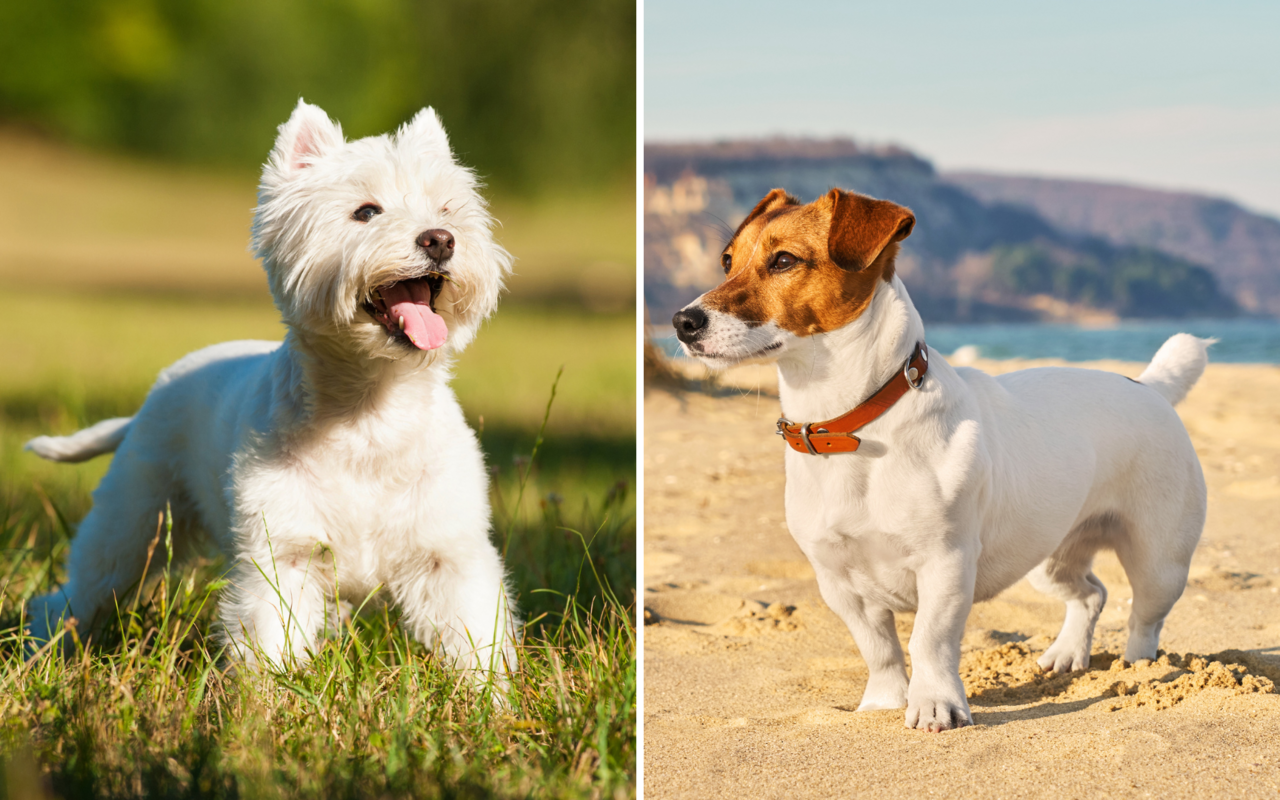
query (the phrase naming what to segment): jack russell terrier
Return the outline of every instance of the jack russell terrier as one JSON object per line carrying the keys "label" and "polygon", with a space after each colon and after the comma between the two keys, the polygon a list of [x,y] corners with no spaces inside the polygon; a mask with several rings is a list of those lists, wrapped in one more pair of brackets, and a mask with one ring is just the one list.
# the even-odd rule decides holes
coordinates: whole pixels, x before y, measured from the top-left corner
{"label": "jack russell terrier", "polygon": [[[1196,452],[1174,408],[1204,372],[1210,341],[1179,333],[1165,342],[1137,382],[1109,372],[1066,368],[1029,369],[993,377],[975,369],[954,368],[926,347],[923,324],[895,270],[895,255],[916,222],[910,209],[837,189],[806,205],[777,188],[763,198],[740,225],[721,256],[726,280],[677,313],[672,321],[686,353],[717,369],[762,356],[777,360],[782,411],[777,430],[787,444],[785,504],[789,530],[814,567],[823,599],[847,624],[871,673],[858,710],[906,708],[906,727],[937,731],[973,724],[958,668],[963,630],[973,602],[992,598],[1025,575],[1035,587],[1067,604],[1060,635],[1037,662],[1046,670],[1064,672],[1088,668],[1093,632],[1108,593],[1091,569],[1096,550],[1115,551],[1134,589],[1125,660],[1155,659],[1162,623],[1182,592],[1206,515],[1206,487]],[[893,613],[915,610],[909,681]]]}

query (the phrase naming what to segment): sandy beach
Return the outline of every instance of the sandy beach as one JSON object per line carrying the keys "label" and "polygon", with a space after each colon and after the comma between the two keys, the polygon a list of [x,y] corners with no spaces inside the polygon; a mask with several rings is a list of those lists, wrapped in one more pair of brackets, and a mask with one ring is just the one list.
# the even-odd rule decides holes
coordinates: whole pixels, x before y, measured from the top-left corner
{"label": "sandy beach", "polygon": [[[1059,630],[1063,606],[1021,582],[991,601],[975,606],[966,626],[962,672],[975,720],[975,726],[938,735],[904,729],[902,711],[855,712],[868,673],[846,628],[822,603],[811,568],[785,528],[783,509],[783,445],[772,433],[779,411],[773,369],[751,365],[727,374],[714,390],[648,388],[645,401],[644,668],[644,782],[646,798],[771,797],[1280,797],[1280,530],[1280,367],[1212,364],[1179,411],[1192,437],[1209,483],[1209,515],[1186,590],[1165,624],[1160,661],[1130,666],[1121,661],[1131,591],[1113,554],[1099,554],[1095,570],[1111,594],[1098,626],[1089,672],[1045,677],[1033,663]],[[979,361],[974,365],[992,373],[1049,363]],[[1087,365],[1136,377],[1144,364],[1101,362]],[[913,622],[910,614],[897,617],[904,650]]]}

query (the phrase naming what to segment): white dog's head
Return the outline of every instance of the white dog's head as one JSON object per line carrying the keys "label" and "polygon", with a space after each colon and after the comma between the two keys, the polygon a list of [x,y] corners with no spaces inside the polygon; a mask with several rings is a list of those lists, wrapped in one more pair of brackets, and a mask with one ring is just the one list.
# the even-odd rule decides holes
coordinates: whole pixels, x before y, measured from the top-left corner
{"label": "white dog's head", "polygon": [[473,172],[455,162],[444,130],[432,108],[423,109],[395,133],[346,142],[339,127],[320,108],[300,101],[289,120],[281,126],[275,146],[263,170],[253,230],[253,247],[267,270],[271,291],[287,325],[305,335],[335,340],[345,349],[380,358],[430,357],[430,351],[457,353],[472,340],[480,323],[495,309],[512,257],[492,240],[492,221]]}

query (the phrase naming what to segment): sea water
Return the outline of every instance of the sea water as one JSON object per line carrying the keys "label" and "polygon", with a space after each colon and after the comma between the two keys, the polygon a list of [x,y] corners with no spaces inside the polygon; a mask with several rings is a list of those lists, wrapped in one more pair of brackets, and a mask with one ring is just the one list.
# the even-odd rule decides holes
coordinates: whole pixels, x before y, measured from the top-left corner
{"label": "sea water", "polygon": [[[1091,327],[1063,324],[1012,323],[1008,324],[926,324],[926,339],[932,349],[948,355],[965,346],[977,347],[979,357],[995,359],[1024,358],[1058,358],[1070,361],[1084,361],[1108,359],[1138,362],[1149,361],[1161,344],[1175,333],[1183,332],[1219,340],[1210,350],[1210,361],[1221,363],[1280,363],[1280,319],[1208,319],[1204,320],[1159,320],[1125,321],[1107,327]],[[671,335],[658,342],[669,355],[681,355],[678,341]]]}

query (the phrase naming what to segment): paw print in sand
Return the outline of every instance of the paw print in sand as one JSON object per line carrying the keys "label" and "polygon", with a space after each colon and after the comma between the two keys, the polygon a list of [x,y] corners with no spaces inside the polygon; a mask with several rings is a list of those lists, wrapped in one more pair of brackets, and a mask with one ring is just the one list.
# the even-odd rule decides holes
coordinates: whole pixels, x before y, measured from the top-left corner
{"label": "paw print in sand", "polygon": [[716,625],[719,633],[734,636],[755,636],[773,632],[789,632],[798,630],[803,626],[796,614],[796,607],[777,602],[768,605],[753,601],[744,601],[743,607],[738,613]]}

